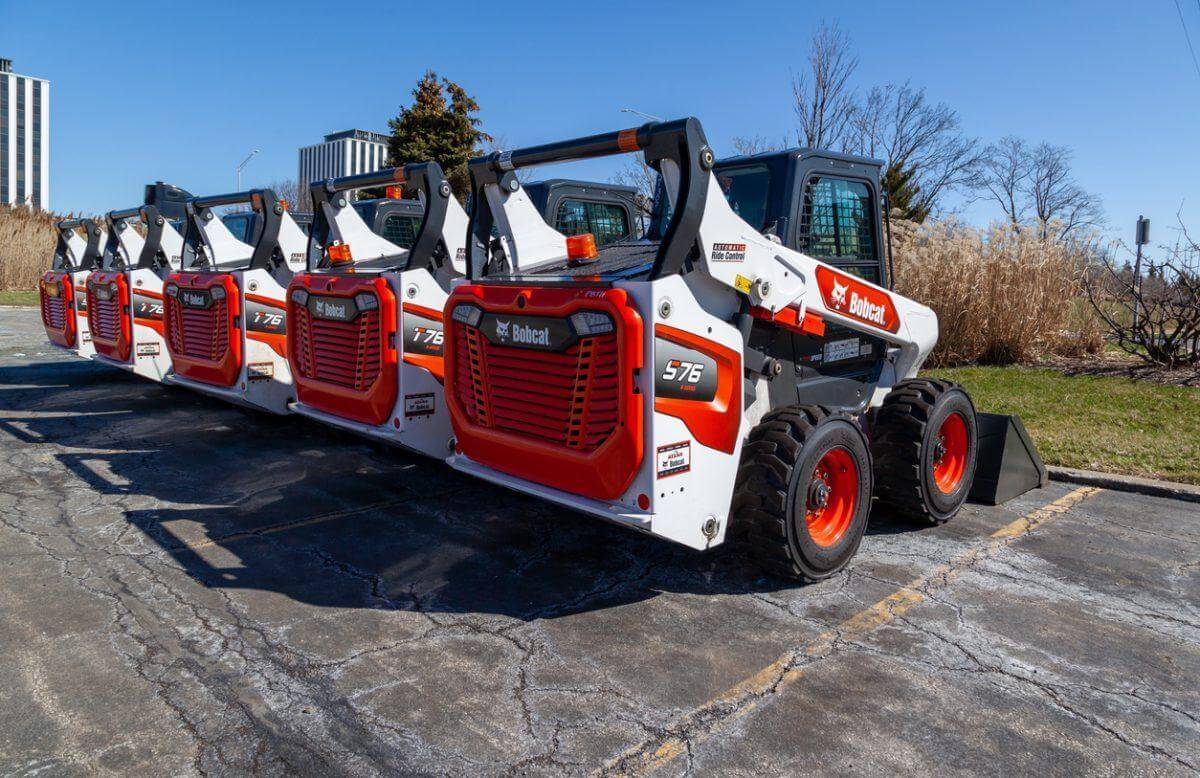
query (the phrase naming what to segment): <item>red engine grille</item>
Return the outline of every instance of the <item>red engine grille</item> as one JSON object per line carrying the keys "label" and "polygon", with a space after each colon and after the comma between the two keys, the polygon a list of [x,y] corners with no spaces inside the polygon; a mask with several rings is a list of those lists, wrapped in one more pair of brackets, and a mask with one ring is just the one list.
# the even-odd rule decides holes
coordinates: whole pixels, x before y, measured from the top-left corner
{"label": "red engine grille", "polygon": [[208,309],[187,308],[173,301],[167,305],[168,324],[166,328],[172,353],[195,359],[219,361],[225,357],[229,347],[230,333],[227,300],[214,300]]}
{"label": "red engine grille", "polygon": [[102,300],[89,291],[88,312],[89,325],[94,340],[116,343],[122,335],[122,307],[120,299],[116,297],[108,300]]}
{"label": "red engine grille", "polygon": [[381,375],[383,329],[378,311],[363,311],[351,322],[342,322],[314,317],[305,307],[292,304],[295,327],[294,358],[301,376],[325,382],[356,391],[368,391]]}
{"label": "red engine grille", "polygon": [[617,337],[614,333],[584,338],[563,352],[551,352],[493,345],[476,328],[462,326],[456,342],[456,373],[460,377],[455,386],[459,401],[472,423],[586,452],[596,449],[613,433],[618,423],[619,386]]}
{"label": "red engine grille", "polygon": [[42,320],[45,326],[58,331],[66,330],[68,323],[68,315],[74,315],[67,302],[62,296],[50,297],[43,288],[40,295]]}

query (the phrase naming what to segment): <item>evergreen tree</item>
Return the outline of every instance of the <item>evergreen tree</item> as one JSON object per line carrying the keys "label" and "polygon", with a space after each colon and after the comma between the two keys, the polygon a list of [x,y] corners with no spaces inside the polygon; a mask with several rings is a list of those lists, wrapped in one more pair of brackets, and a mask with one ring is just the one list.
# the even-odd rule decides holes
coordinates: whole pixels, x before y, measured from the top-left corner
{"label": "evergreen tree", "polygon": [[464,202],[470,188],[467,161],[481,153],[480,144],[490,140],[490,136],[479,129],[478,104],[461,86],[428,70],[412,92],[413,102],[411,106],[402,106],[398,115],[388,123],[392,133],[388,143],[389,165],[398,166],[412,162],[435,161],[441,165],[456,195]]}
{"label": "evergreen tree", "polygon": [[899,218],[921,223],[929,216],[929,208],[922,204],[919,185],[914,180],[915,171],[897,166],[888,166],[884,173],[881,183],[893,211],[899,210]]}

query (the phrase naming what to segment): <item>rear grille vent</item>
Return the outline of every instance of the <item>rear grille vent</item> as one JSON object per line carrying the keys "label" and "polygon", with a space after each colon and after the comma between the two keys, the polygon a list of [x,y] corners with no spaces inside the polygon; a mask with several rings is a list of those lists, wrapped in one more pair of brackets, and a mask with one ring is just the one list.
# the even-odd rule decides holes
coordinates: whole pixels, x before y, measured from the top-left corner
{"label": "rear grille vent", "polygon": [[358,391],[368,391],[381,375],[383,346],[383,329],[378,311],[362,311],[353,321],[345,322],[318,318],[312,315],[306,307],[293,304],[292,311],[295,328],[293,355],[301,376]]}
{"label": "rear grille vent", "polygon": [[206,309],[187,308],[170,297],[166,298],[167,316],[166,330],[172,352],[189,358],[218,361],[224,358],[229,348],[230,331],[227,300],[216,300]]}
{"label": "rear grille vent", "polygon": [[576,450],[587,452],[599,447],[617,429],[619,392],[617,337],[614,333],[583,338],[565,351],[553,352],[500,346],[490,343],[477,328],[461,325],[461,337],[456,338],[456,388],[459,402],[473,423]]}

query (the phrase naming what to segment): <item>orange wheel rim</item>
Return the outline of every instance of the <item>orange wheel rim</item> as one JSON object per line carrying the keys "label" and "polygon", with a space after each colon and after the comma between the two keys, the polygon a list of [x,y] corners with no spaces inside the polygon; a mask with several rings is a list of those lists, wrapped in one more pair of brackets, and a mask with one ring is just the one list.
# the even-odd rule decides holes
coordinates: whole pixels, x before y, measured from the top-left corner
{"label": "orange wheel rim", "polygon": [[806,505],[806,525],[809,536],[816,545],[823,547],[833,546],[845,536],[853,520],[858,502],[859,484],[859,474],[856,462],[850,451],[843,447],[835,447],[824,454],[815,467],[808,490]]}
{"label": "orange wheel rim", "polygon": [[968,427],[962,414],[956,412],[949,415],[943,422],[938,431],[934,446],[933,479],[936,486],[943,494],[952,494],[960,485],[966,470],[969,447]]}

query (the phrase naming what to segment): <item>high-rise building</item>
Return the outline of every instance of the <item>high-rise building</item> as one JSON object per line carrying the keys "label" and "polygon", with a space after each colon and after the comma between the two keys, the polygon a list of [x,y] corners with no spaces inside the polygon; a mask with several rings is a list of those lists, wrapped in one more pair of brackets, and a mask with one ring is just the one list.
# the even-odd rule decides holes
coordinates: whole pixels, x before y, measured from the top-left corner
{"label": "high-rise building", "polygon": [[347,130],[326,135],[323,143],[299,148],[299,172],[298,179],[300,186],[306,190],[311,182],[331,178],[377,171],[385,166],[388,137],[377,133],[360,130]]}
{"label": "high-rise building", "polygon": [[27,204],[47,211],[50,207],[49,154],[49,84],[47,80],[13,73],[11,60],[0,58],[0,204]]}

